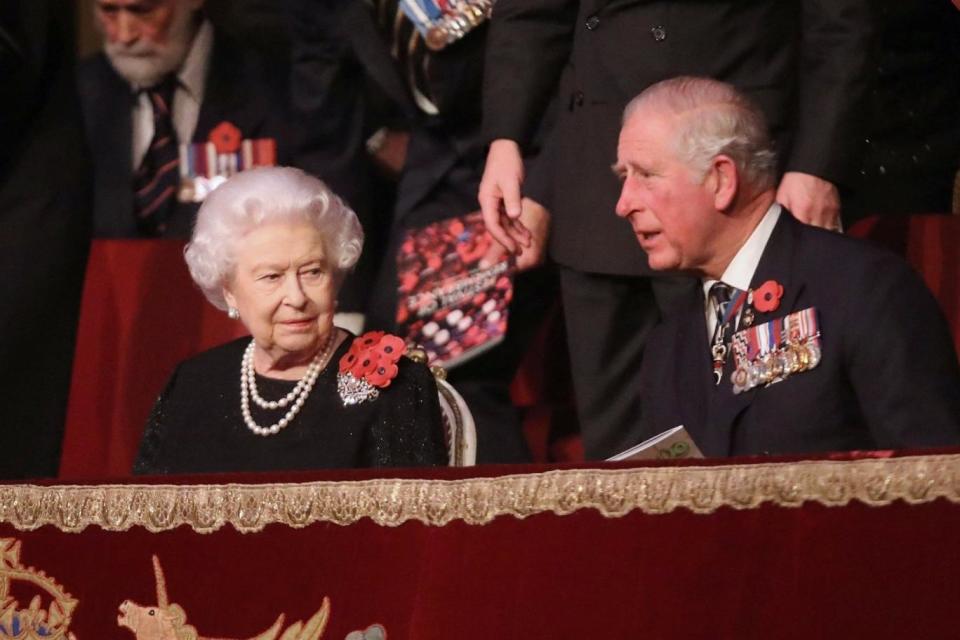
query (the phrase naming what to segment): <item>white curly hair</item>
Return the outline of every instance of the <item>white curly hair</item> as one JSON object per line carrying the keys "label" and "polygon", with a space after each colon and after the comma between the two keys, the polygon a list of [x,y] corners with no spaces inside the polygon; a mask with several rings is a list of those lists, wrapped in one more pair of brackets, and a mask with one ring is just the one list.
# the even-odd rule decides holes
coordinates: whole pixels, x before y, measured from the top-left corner
{"label": "white curly hair", "polygon": [[282,221],[308,222],[316,228],[323,239],[330,266],[337,274],[338,289],[344,275],[356,264],[362,250],[364,234],[356,214],[320,180],[294,167],[260,167],[239,173],[209,194],[197,214],[192,237],[184,252],[186,262],[193,279],[210,302],[219,309],[226,310],[227,306],[222,289],[232,276],[235,265],[235,248],[238,240],[260,225]]}

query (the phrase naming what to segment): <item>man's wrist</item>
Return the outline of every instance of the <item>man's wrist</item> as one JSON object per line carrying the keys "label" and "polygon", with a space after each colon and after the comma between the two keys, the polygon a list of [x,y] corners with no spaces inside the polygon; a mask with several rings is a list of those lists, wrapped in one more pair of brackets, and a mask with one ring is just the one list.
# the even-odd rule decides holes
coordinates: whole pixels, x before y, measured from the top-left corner
{"label": "man's wrist", "polygon": [[513,151],[518,155],[522,154],[520,148],[516,141],[508,138],[500,138],[492,141],[489,148],[491,153],[495,152],[499,153]]}

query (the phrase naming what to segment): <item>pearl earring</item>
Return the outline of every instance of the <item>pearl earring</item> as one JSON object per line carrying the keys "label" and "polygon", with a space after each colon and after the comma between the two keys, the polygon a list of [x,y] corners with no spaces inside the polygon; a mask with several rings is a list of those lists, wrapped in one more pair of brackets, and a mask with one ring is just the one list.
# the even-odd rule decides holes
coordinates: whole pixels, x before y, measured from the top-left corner
{"label": "pearl earring", "polygon": [[237,320],[240,316],[239,312],[237,308],[231,306],[228,309],[227,314],[230,319]]}

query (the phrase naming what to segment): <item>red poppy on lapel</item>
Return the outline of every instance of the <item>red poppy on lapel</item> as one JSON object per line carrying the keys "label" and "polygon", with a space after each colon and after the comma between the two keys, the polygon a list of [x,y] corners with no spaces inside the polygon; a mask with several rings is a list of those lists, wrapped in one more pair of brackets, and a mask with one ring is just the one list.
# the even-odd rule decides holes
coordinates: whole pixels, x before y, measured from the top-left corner
{"label": "red poppy on lapel", "polygon": [[239,129],[233,124],[228,121],[223,121],[211,130],[208,138],[209,142],[213,143],[217,152],[221,154],[234,153],[240,149],[242,142],[242,135]]}
{"label": "red poppy on lapel", "polygon": [[767,313],[775,311],[779,306],[784,291],[783,286],[774,280],[767,280],[759,287],[752,292],[752,305],[759,313]]}

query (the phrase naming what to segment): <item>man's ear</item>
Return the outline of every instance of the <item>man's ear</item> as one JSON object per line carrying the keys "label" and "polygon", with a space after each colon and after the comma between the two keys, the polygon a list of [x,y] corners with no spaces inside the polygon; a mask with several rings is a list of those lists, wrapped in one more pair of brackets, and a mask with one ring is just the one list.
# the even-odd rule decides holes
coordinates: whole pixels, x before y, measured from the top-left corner
{"label": "man's ear", "polygon": [[739,174],[735,163],[730,157],[722,154],[713,158],[708,173],[708,183],[712,190],[715,208],[719,211],[727,211],[732,205],[739,191]]}

